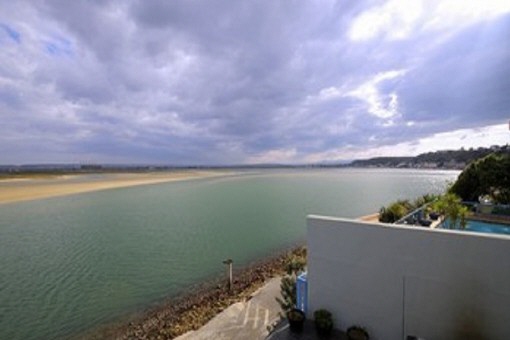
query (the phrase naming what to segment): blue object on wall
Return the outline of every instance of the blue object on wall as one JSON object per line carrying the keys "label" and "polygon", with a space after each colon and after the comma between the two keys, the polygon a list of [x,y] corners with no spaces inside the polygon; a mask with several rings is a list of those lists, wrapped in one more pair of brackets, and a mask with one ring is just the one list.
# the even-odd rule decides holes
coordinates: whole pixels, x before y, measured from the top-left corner
{"label": "blue object on wall", "polygon": [[300,309],[302,311],[306,314],[307,308],[307,274],[308,273],[304,272],[297,277],[296,286],[296,293],[297,291],[296,300],[296,308]]}

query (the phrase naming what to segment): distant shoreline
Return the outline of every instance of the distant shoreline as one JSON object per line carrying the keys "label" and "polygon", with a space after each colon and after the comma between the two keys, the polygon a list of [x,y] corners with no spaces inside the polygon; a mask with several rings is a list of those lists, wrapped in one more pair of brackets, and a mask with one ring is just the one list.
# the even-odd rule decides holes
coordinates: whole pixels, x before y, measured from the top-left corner
{"label": "distant shoreline", "polygon": [[18,176],[14,176],[11,178],[4,178],[0,180],[0,205],[4,204],[63,196],[96,191],[128,187],[194,179],[222,176],[234,173],[225,171],[185,170],[180,170],[176,171],[156,172],[128,173],[71,174],[51,175],[37,175],[24,177]]}
{"label": "distant shoreline", "polygon": [[[177,181],[196,179],[239,175],[245,172],[233,169],[213,169],[186,169],[159,171],[107,172],[95,172],[73,173],[65,172],[49,173],[24,173],[4,174],[0,178],[0,205],[84,193],[112,189]],[[388,170],[397,171],[453,171],[458,172],[458,170],[444,169],[373,168],[369,167],[345,167],[339,168],[317,167],[295,167],[293,168],[268,168],[264,170],[272,171],[285,170],[290,171],[294,170],[315,171],[329,170],[380,171]],[[254,168],[244,170],[256,170]]]}
{"label": "distant shoreline", "polygon": [[161,165],[139,164],[124,165],[120,164],[84,164],[68,163],[52,164],[48,163],[16,165],[0,164],[0,180],[5,177],[20,176],[41,176],[69,174],[112,173],[135,173],[181,171],[231,171],[277,169],[314,169],[367,168],[444,170],[463,170],[470,162],[493,153],[510,153],[510,144],[489,146],[475,149],[441,150],[423,153],[415,156],[386,156],[363,159],[328,161],[313,163],[270,163],[207,165]]}

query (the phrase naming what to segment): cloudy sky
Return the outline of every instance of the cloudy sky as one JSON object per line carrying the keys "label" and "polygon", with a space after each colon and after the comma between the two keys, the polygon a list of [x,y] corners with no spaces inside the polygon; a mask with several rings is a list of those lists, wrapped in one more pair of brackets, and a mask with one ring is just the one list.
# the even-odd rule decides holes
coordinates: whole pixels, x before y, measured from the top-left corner
{"label": "cloudy sky", "polygon": [[165,1],[22,1],[0,0],[0,164],[71,162],[75,163],[230,164],[269,162],[292,163],[335,161],[384,155],[412,155],[431,150],[509,143],[510,136],[510,1],[504,0],[297,1]]}

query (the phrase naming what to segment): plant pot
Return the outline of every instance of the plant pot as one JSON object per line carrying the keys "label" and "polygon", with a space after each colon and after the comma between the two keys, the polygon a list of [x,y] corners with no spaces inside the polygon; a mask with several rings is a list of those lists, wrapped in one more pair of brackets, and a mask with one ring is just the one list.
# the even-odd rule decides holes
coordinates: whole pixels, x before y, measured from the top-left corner
{"label": "plant pot", "polygon": [[329,335],[332,331],[333,327],[333,323],[332,316],[330,312],[324,309],[321,309],[314,312],[314,321],[316,330],[318,334],[318,335],[323,336]]}
{"label": "plant pot", "polygon": [[367,332],[364,328],[357,326],[351,326],[347,331],[347,336],[349,340],[369,340],[369,336]]}
{"label": "plant pot", "polygon": [[289,327],[292,332],[301,332],[303,329],[304,322],[305,320],[305,316],[304,312],[298,309],[295,308],[287,312],[287,318],[289,323]]}
{"label": "plant pot", "polygon": [[315,327],[316,329],[317,334],[321,336],[326,336],[330,334],[331,334],[332,330],[332,326],[327,326],[325,327],[316,325]]}

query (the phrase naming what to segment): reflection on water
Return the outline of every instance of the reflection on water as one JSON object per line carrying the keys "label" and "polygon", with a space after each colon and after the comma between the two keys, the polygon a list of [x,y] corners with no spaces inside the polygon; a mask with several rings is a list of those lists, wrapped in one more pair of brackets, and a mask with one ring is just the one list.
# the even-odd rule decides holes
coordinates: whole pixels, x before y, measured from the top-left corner
{"label": "reflection on water", "polygon": [[258,174],[132,187],[0,206],[0,339],[35,339],[68,337],[136,311],[163,297],[181,292],[191,285],[223,272],[222,259],[233,258],[236,265],[241,265],[304,239],[306,214],[319,214],[354,217],[377,211],[381,205],[398,198],[412,198],[425,193],[440,192],[459,172],[387,170],[342,170],[287,171],[269,171]]}

